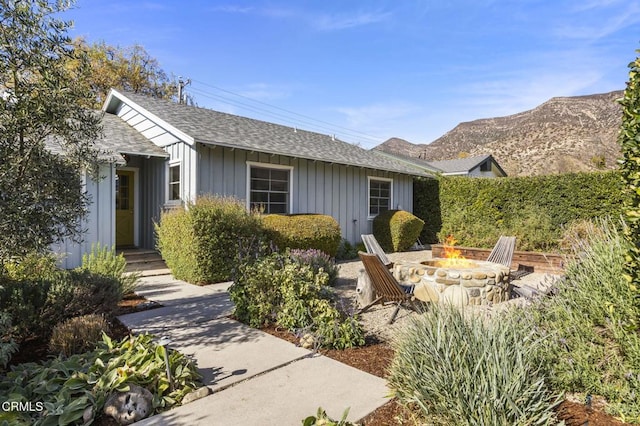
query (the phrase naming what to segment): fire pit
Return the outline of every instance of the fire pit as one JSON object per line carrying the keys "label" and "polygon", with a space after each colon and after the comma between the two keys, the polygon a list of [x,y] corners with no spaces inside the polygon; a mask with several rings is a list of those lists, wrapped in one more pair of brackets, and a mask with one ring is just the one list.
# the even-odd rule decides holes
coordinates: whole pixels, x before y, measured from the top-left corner
{"label": "fire pit", "polygon": [[503,265],[485,261],[471,261],[464,259],[455,259],[438,258],[418,263],[397,261],[394,265],[393,275],[401,282],[416,285],[416,297],[426,301],[447,301],[461,306],[472,305],[488,305],[505,301],[510,298],[511,286],[509,280],[509,269]]}

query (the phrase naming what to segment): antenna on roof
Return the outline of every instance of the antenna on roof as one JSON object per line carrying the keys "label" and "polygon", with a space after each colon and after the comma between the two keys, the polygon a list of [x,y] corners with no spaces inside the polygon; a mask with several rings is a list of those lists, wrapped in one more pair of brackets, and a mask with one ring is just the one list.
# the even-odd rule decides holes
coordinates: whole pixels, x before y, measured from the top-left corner
{"label": "antenna on roof", "polygon": [[178,102],[179,104],[183,104],[185,103],[184,98],[184,89],[187,85],[191,84],[191,79],[187,79],[185,83],[185,80],[184,82],[181,76],[179,76],[178,79]]}

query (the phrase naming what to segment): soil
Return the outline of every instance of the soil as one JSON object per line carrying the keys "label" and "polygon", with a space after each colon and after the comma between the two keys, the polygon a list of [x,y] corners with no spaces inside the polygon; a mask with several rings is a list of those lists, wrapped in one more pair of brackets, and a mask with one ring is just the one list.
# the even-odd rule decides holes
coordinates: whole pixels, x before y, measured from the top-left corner
{"label": "soil", "polygon": [[[320,349],[318,353],[379,377],[385,377],[393,357],[393,350],[389,343],[373,335],[366,335],[366,346],[342,350]],[[601,403],[594,402],[593,407],[588,407],[582,403],[566,400],[558,406],[557,415],[559,419],[564,420],[567,426],[622,426],[628,425],[603,412]],[[395,399],[391,400],[363,419],[361,424],[370,426],[412,425],[419,424],[420,413],[404,406]],[[31,339],[22,343],[19,352],[12,357],[10,365],[27,362],[38,362],[48,358],[47,342]],[[121,301],[115,314],[120,315],[161,306],[150,304],[142,296],[130,295]],[[129,330],[113,316],[110,320],[110,337],[119,340],[129,335]],[[293,333],[274,327],[264,327],[263,331],[295,344],[299,343],[297,338]],[[114,424],[107,419],[100,419],[99,426],[110,426]]]}

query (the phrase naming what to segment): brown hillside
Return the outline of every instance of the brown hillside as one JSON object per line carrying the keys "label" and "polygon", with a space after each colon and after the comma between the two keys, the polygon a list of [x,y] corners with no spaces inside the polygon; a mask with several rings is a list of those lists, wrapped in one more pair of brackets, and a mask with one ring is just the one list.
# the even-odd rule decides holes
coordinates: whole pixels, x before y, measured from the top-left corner
{"label": "brown hillside", "polygon": [[509,116],[478,120],[462,123],[430,144],[415,145],[398,138],[392,138],[374,149],[433,160],[453,159],[466,154],[473,156],[491,153],[510,176],[538,175],[552,173],[595,170],[603,167],[600,163],[604,158],[604,168],[615,168],[620,151],[616,140],[621,121],[621,107],[614,101],[622,96],[622,90],[608,93],[584,96],[553,98],[531,110]]}

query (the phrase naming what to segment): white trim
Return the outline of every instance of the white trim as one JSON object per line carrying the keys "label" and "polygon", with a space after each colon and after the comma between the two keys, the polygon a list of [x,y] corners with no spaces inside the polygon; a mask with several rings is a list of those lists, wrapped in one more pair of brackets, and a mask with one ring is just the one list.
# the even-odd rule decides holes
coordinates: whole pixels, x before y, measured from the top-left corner
{"label": "white trim", "polygon": [[[180,205],[183,203],[184,195],[184,168],[181,159],[175,159],[165,163],[165,200],[164,205],[167,206],[171,206],[171,207]],[[180,166],[180,199],[176,200],[170,200],[170,191],[169,187],[170,179],[170,168],[176,166]]]}
{"label": "white trim", "polygon": [[195,144],[195,139],[167,122],[139,105],[115,89],[111,88],[103,105],[102,110],[108,112],[114,97],[121,102],[126,104],[131,108],[168,132],[171,133],[183,141],[191,145]]}
{"label": "white trim", "polygon": [[[117,167],[114,176],[117,175],[117,171],[128,171],[133,172],[134,184],[134,209],[133,213],[134,217],[134,227],[133,231],[134,235],[133,242],[134,246],[139,247],[139,212],[140,206],[139,183],[139,168],[135,167]],[[115,178],[114,180],[114,201],[113,210],[114,226],[113,228],[115,233],[115,198],[117,195],[115,191]],[[114,236],[114,246],[115,244],[115,235]]]}
{"label": "white trim", "polygon": [[288,214],[294,213],[292,212],[293,205],[293,172],[294,168],[293,166],[277,164],[257,162],[253,161],[246,161],[246,201],[245,203],[247,210],[250,210],[251,173],[250,172],[252,167],[267,168],[274,169],[289,170],[289,197]]}
{"label": "white trim", "polygon": [[394,185],[394,181],[392,178],[388,178],[375,176],[367,176],[367,210],[366,212],[368,220],[374,220],[375,216],[370,215],[371,183],[372,180],[376,181],[380,181],[389,182],[390,186],[389,209],[393,209],[394,203],[394,193],[393,189]]}

